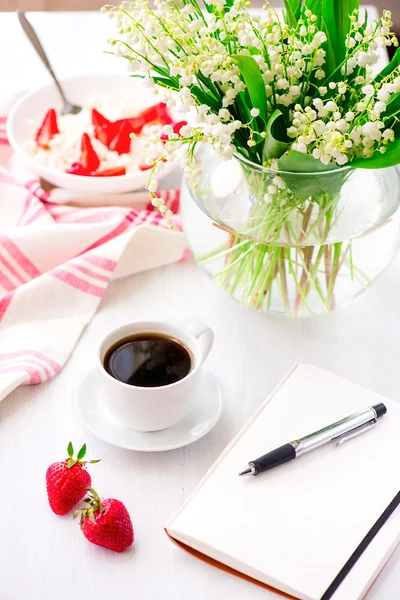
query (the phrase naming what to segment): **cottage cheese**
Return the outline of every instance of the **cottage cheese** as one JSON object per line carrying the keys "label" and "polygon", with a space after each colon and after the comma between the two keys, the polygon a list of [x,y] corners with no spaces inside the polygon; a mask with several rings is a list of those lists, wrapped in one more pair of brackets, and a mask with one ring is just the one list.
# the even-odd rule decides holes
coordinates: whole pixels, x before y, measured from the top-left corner
{"label": "cottage cheese", "polygon": [[137,139],[132,139],[130,152],[120,155],[116,152],[109,149],[94,137],[94,130],[91,117],[91,109],[96,108],[107,118],[113,121],[125,117],[132,117],[132,106],[123,106],[117,107],[112,103],[105,105],[99,101],[88,104],[79,114],[58,115],[57,120],[60,133],[55,135],[50,141],[48,150],[39,146],[35,143],[35,137],[40,123],[31,121],[27,123],[28,137],[25,148],[31,157],[37,162],[50,169],[64,172],[75,162],[79,162],[81,153],[81,141],[83,133],[87,133],[91,139],[92,145],[100,160],[100,166],[98,170],[104,170],[119,167],[126,167],[126,173],[132,173],[139,170],[139,166],[147,163],[146,158],[150,157],[153,163],[163,152],[163,143],[152,143],[146,148],[144,139],[148,139],[151,130],[151,126],[145,126]]}

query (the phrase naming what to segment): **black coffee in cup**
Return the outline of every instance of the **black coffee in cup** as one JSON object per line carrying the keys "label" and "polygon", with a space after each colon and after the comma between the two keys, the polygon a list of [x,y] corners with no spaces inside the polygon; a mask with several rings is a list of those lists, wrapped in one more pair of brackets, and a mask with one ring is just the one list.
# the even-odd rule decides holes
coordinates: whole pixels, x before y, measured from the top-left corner
{"label": "black coffee in cup", "polygon": [[194,357],[188,348],[180,341],[171,337],[157,333],[141,333],[124,338],[113,345],[107,352],[104,359],[104,368],[113,378],[130,385],[144,387],[156,387],[168,385],[181,380],[191,371],[194,363]]}

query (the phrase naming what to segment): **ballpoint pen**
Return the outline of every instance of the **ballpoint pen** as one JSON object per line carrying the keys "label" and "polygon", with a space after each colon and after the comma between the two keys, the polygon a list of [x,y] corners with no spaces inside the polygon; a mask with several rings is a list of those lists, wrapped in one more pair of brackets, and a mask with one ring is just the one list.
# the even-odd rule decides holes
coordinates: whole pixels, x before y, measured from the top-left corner
{"label": "ballpoint pen", "polygon": [[336,445],[340,445],[349,440],[369,430],[377,424],[379,418],[388,412],[384,403],[379,403],[351,415],[339,421],[325,427],[313,433],[283,445],[254,460],[250,461],[239,473],[239,475],[255,475],[285,463],[311,451],[332,441],[336,441]]}

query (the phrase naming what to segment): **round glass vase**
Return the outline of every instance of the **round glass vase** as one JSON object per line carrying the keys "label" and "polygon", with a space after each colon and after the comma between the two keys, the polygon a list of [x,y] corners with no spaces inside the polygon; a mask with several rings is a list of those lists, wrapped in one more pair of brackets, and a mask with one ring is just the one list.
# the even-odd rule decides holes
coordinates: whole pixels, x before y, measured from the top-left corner
{"label": "round glass vase", "polygon": [[182,183],[181,208],[184,230],[192,253],[197,263],[203,266],[223,290],[247,306],[266,312],[296,317],[311,316],[330,311],[355,299],[381,273],[396,253],[400,239],[400,172],[398,167],[377,170],[344,168],[315,173],[292,173],[263,168],[238,155],[228,161],[218,158],[212,148],[204,145],[198,147],[194,157],[202,172],[193,182],[187,179]]}

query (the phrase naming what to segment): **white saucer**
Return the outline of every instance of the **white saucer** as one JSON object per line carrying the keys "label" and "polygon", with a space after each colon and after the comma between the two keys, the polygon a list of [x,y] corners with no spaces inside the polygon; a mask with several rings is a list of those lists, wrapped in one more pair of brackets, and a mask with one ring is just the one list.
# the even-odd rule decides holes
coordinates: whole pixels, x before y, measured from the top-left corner
{"label": "white saucer", "polygon": [[188,445],[198,440],[210,431],[218,421],[222,412],[222,391],[216,376],[205,369],[200,386],[198,396],[194,401],[192,409],[184,419],[172,427],[161,431],[144,433],[131,429],[113,417],[105,407],[96,391],[97,385],[95,368],[83,378],[78,388],[76,402],[79,415],[86,428],[97,437],[113,445],[132,450],[146,452],[156,452],[172,450]]}

